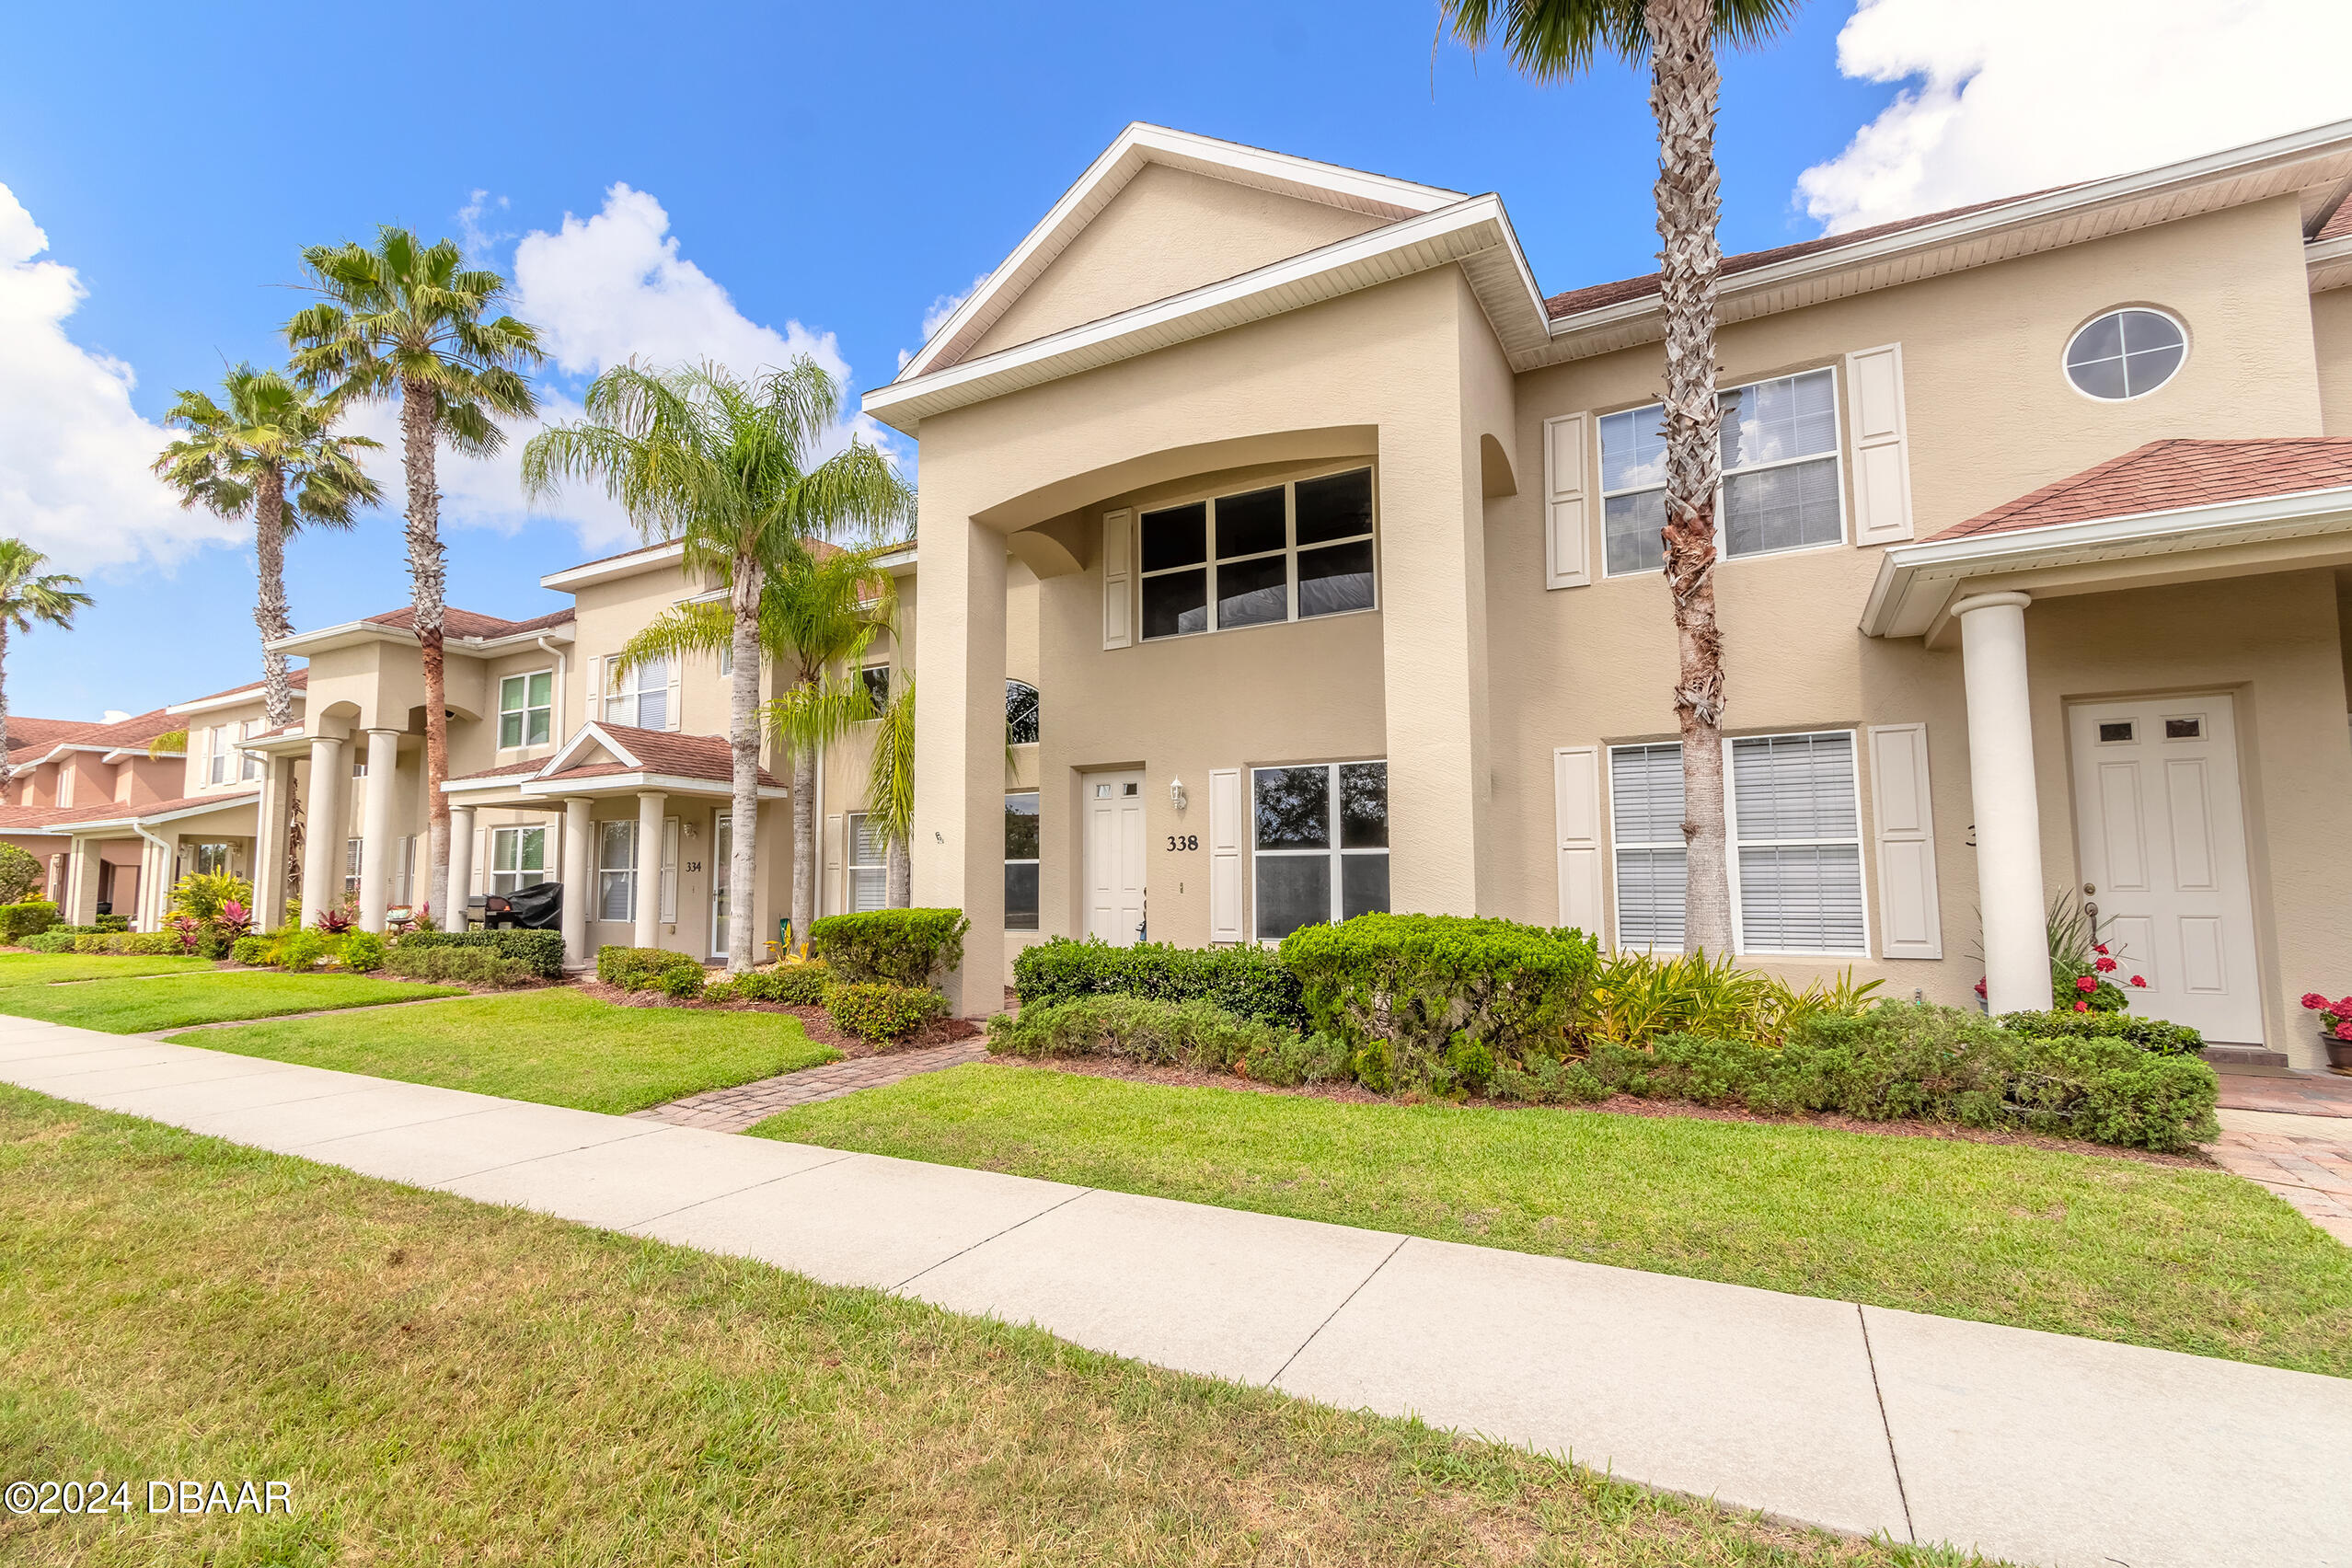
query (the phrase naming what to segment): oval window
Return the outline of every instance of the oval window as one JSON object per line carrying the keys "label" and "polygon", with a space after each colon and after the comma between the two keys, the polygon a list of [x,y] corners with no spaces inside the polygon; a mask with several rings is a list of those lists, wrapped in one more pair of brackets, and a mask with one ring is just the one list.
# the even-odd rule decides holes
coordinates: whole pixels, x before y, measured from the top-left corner
{"label": "oval window", "polygon": [[2125,308],[2104,314],[2081,328],[2069,344],[2065,361],[2066,375],[2079,391],[2101,400],[2124,400],[2150,394],[2173,377],[2185,357],[2185,334],[2180,322],[2165,313],[2147,308]]}

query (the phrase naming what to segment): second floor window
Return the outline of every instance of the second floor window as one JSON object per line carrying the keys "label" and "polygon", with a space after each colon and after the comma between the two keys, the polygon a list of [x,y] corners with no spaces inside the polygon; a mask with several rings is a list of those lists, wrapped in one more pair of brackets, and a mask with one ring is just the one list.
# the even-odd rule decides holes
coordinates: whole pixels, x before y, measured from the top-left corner
{"label": "second floor window", "polygon": [[207,783],[219,784],[228,781],[231,752],[228,727],[212,726],[207,732]]}
{"label": "second floor window", "polygon": [[1284,622],[1376,606],[1372,470],[1366,467],[1147,512],[1140,517],[1142,636],[1148,640]]}
{"label": "second floor window", "polygon": [[1022,681],[1009,679],[1007,683],[1007,744],[1036,744],[1040,738],[1040,695],[1035,687]]}
{"label": "second floor window", "polygon": [[547,744],[551,739],[552,673],[543,671],[504,677],[500,684],[500,711],[499,747],[509,748]]}
{"label": "second floor window", "polygon": [[867,697],[874,713],[878,714],[889,704],[891,686],[891,670],[887,663],[864,665],[860,671],[860,678]]}
{"label": "second floor window", "polygon": [[669,663],[665,658],[644,662],[624,671],[616,656],[605,661],[605,682],[603,718],[609,722],[654,730],[669,728]]}
{"label": "second floor window", "polygon": [[[1839,544],[1844,536],[1834,372],[1826,368],[1734,388],[1721,394],[1720,457],[1723,478],[1717,510],[1718,545],[1726,556],[1736,557]],[[1666,448],[1660,404],[1603,416],[1600,421],[1605,558],[1610,576],[1657,571],[1664,565],[1660,532],[1666,522]]]}

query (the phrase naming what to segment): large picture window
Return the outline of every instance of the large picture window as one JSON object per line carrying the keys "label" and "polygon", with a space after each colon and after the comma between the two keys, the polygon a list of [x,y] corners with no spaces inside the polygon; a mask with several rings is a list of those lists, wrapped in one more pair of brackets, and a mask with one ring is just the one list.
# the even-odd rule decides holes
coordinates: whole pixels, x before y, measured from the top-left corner
{"label": "large picture window", "polygon": [[1373,471],[1365,467],[1147,512],[1140,518],[1142,628],[1146,640],[1296,620],[1375,607]]}
{"label": "large picture window", "polygon": [[847,822],[848,912],[861,912],[884,908],[887,903],[886,874],[886,847],[882,837],[871,830],[868,814],[849,813]]}
{"label": "large picture window", "polygon": [[[1722,488],[1717,498],[1718,548],[1729,558],[1839,544],[1844,536],[1835,374],[1826,368],[1730,389],[1720,395]],[[1666,473],[1662,405],[1654,404],[1600,418],[1605,567],[1610,576],[1657,571],[1662,568]]]}
{"label": "large picture window", "polygon": [[546,881],[546,829],[542,824],[493,827],[490,836],[490,864],[488,892],[493,895],[507,896],[519,890]]}
{"label": "large picture window", "polygon": [[597,899],[597,920],[612,922],[634,921],[638,868],[638,823],[633,820],[607,820],[598,824]]}
{"label": "large picture window", "polygon": [[1030,790],[1009,793],[1006,798],[1005,928],[1009,930],[1032,931],[1039,929],[1039,870],[1040,855],[1039,791]]}
{"label": "large picture window", "polygon": [[510,748],[548,744],[551,737],[552,695],[552,672],[542,671],[503,677],[500,685],[499,747]]}
{"label": "large picture window", "polygon": [[669,663],[666,659],[648,660],[623,672],[617,656],[605,661],[605,691],[603,718],[609,722],[653,730],[668,729]]}
{"label": "large picture window", "polygon": [[1257,938],[1274,941],[1303,926],[1389,909],[1389,879],[1386,762],[1362,762],[1252,769],[1252,842]]}
{"label": "large picture window", "polygon": [[[1735,945],[1741,952],[1864,954],[1867,949],[1854,736],[1842,731],[1737,738],[1727,743],[1727,822]],[[1624,948],[1678,951],[1683,945],[1687,865],[1680,828],[1684,807],[1678,744],[1612,747],[1610,752],[1610,795],[1616,876],[1618,942]]]}

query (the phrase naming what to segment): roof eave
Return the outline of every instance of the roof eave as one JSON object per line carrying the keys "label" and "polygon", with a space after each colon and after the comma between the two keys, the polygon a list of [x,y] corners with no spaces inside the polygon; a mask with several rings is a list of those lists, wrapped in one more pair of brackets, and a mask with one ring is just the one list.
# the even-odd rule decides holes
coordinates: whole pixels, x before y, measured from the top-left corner
{"label": "roof eave", "polygon": [[581,564],[541,576],[540,586],[554,591],[575,591],[580,588],[628,577],[682,561],[684,547],[682,541],[671,540],[606,559]]}

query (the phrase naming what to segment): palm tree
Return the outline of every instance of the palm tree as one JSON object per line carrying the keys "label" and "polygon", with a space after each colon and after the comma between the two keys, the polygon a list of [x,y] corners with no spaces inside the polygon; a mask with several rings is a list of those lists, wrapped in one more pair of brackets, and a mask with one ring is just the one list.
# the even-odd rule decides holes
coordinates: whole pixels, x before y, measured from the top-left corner
{"label": "palm tree", "polygon": [[6,663],[10,634],[28,634],[36,623],[70,630],[75,610],[94,603],[88,594],[80,591],[81,579],[72,574],[41,572],[49,559],[18,538],[0,538],[0,787],[5,787],[12,770],[7,759]]}
{"label": "palm tree", "polygon": [[[625,660],[724,647],[732,658],[729,725],[732,777],[731,887],[755,886],[757,773],[763,716],[758,693],[762,652],[793,663],[794,675],[764,716],[793,757],[794,930],[804,938],[814,911],[815,749],[871,709],[855,674],[838,666],[860,650],[889,616],[888,581],[863,550],[835,551],[828,540],[874,541],[911,513],[913,496],[880,450],[857,441],[820,463],[815,449],[838,419],[841,394],[827,372],[804,356],[744,381],[714,364],[660,372],[628,364],[603,373],[587,390],[584,421],[544,431],[525,448],[525,487],[535,498],[549,495],[566,479],[598,478],[647,539],[682,538],[685,570],[727,590],[726,605],[678,605],[631,640]],[[749,969],[754,947],[749,921],[730,922],[730,971]]]}
{"label": "palm tree", "polygon": [[914,810],[915,716],[913,674],[904,674],[879,717],[870,760],[865,799],[869,829],[886,845],[886,902],[890,907],[906,907],[911,902],[911,836]]}
{"label": "palm tree", "polygon": [[1725,686],[1713,588],[1715,495],[1720,482],[1719,409],[1715,386],[1719,190],[1713,135],[1719,81],[1714,48],[1719,36],[1735,47],[1754,47],[1780,33],[1793,15],[1799,0],[1439,0],[1445,23],[1472,51],[1484,47],[1498,27],[1513,63],[1539,83],[1572,77],[1589,68],[1600,52],[1652,67],[1651,106],[1659,141],[1659,175],[1654,187],[1666,362],[1663,424],[1666,446],[1666,525],[1661,533],[1679,651],[1674,700],[1681,736],[1687,856],[1686,950],[1728,952],[1732,943],[1724,817],[1722,735]]}
{"label": "palm tree", "polygon": [[408,229],[384,225],[373,249],[355,243],[307,248],[302,257],[319,302],[298,313],[286,326],[296,376],[307,388],[330,388],[334,400],[398,397],[400,403],[414,634],[420,642],[425,698],[430,878],[427,907],[445,911],[449,905],[448,740],[444,654],[444,562],[438,525],[437,444],[474,456],[494,453],[505,440],[496,418],[525,419],[536,413],[536,398],[523,370],[544,360],[534,328],[496,310],[507,295],[507,281],[495,271],[465,268],[462,250],[447,238],[426,247]]}
{"label": "palm tree", "polygon": [[381,447],[371,438],[330,433],[341,409],[331,398],[316,398],[276,373],[240,363],[224,377],[225,404],[197,390],[182,390],[164,421],[191,433],[168,444],[152,466],[190,509],[201,505],[225,518],[253,517],[259,587],[253,615],[262,640],[267,725],[275,731],[293,720],[285,654],[272,645],[294,632],[283,580],[283,541],[305,525],[347,530],[352,526],[354,507],[377,503],[381,490],[361,467],[358,453]]}

